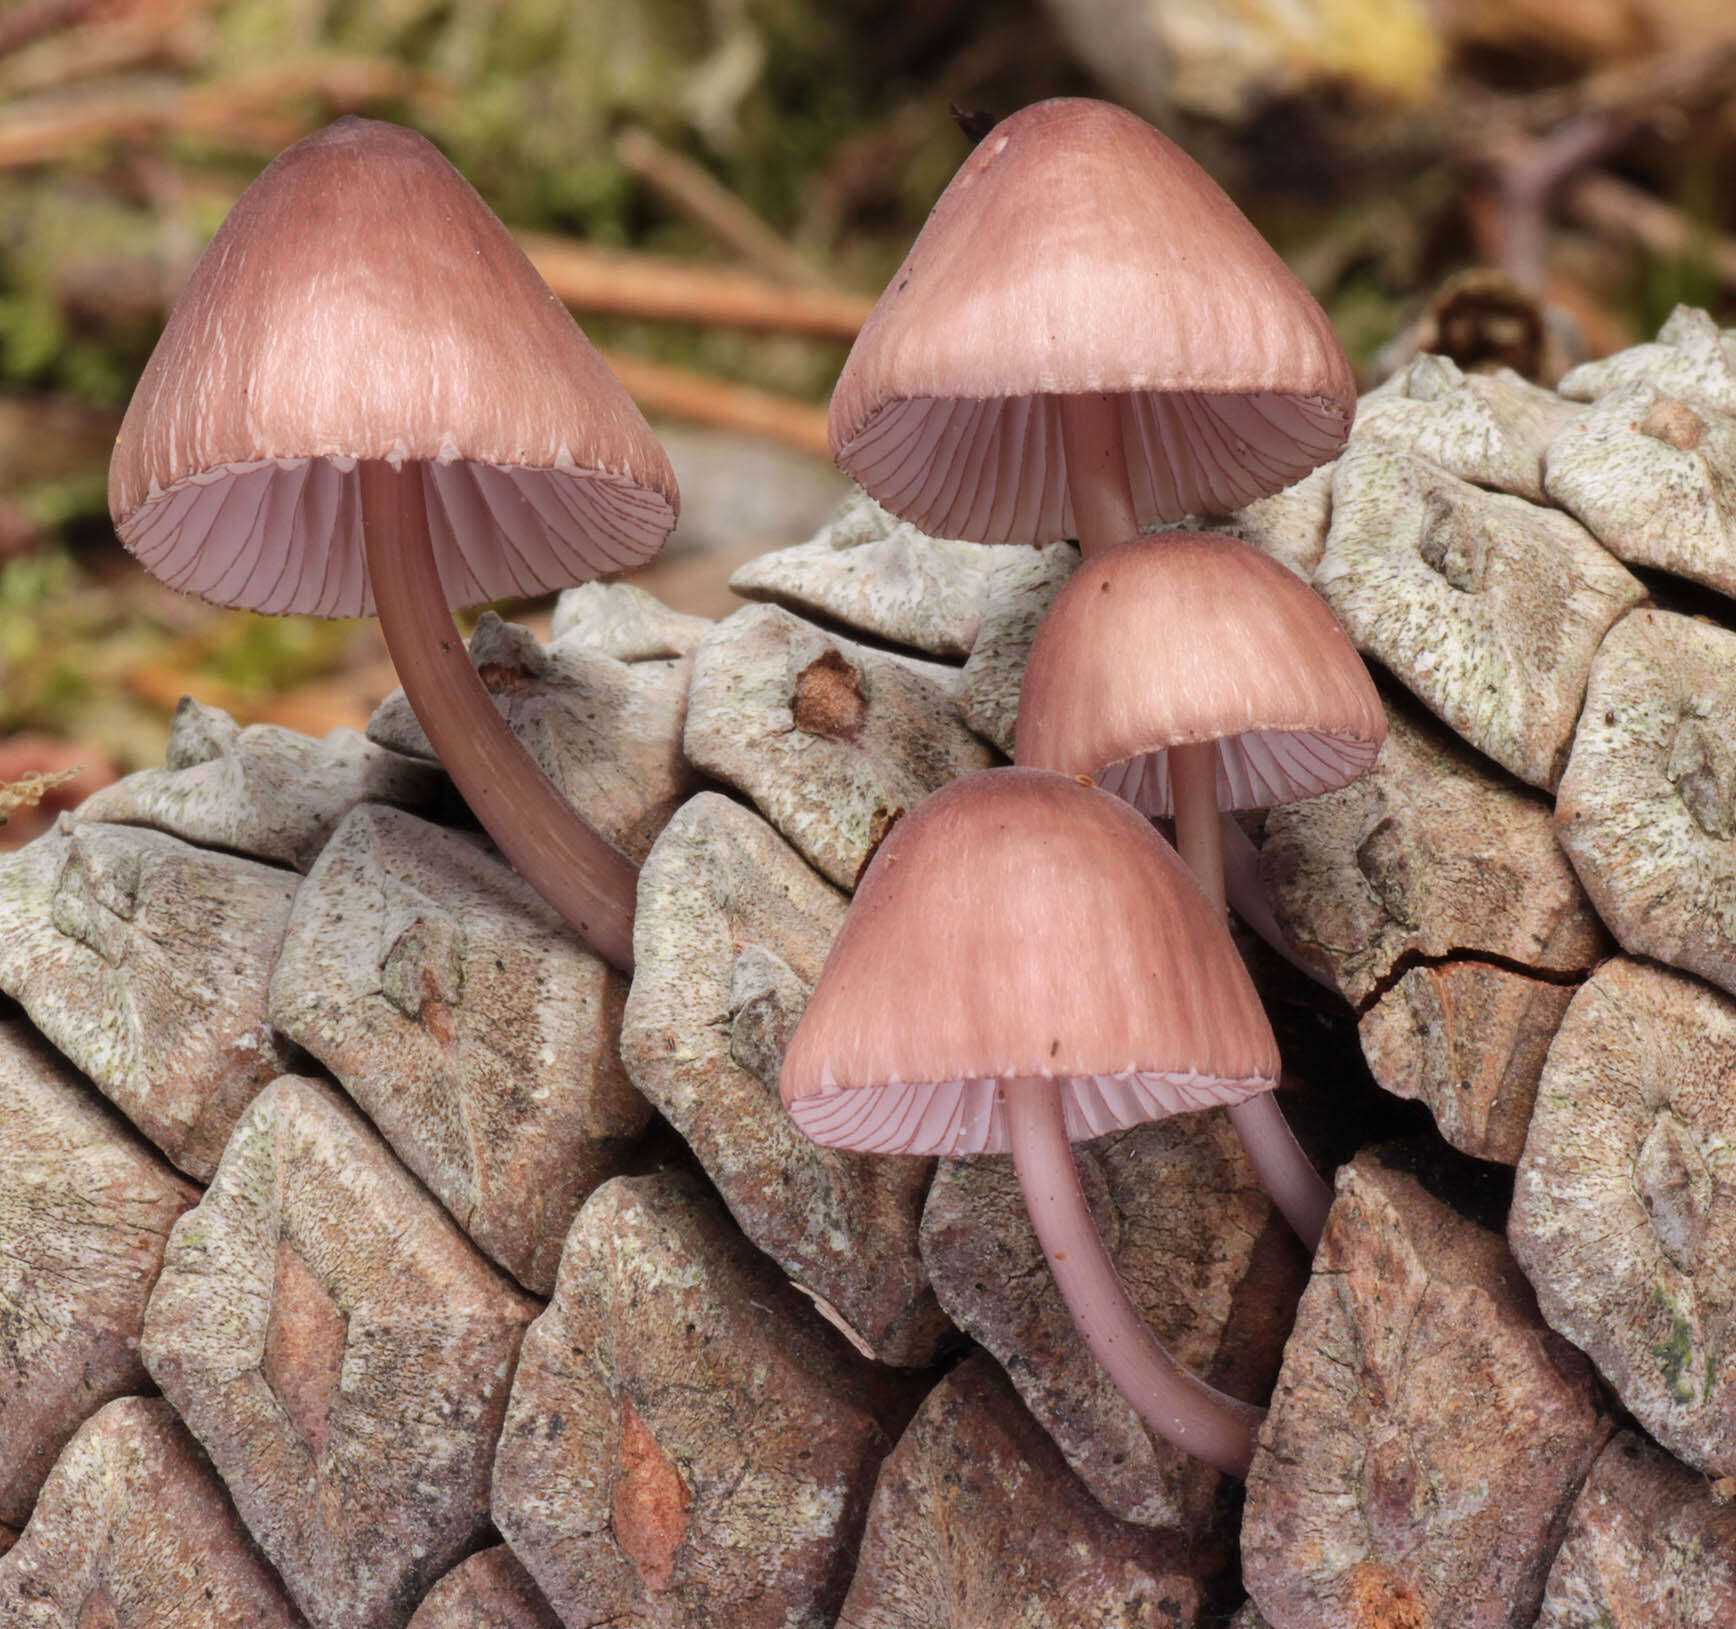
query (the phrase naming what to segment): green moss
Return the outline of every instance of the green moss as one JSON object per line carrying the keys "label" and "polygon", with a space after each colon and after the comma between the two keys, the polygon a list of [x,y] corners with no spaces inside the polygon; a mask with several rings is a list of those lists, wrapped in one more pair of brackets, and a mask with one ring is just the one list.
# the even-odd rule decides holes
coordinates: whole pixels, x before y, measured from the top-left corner
{"label": "green moss", "polygon": [[1699,1401],[1692,1384],[1693,1356],[1693,1328],[1663,1286],[1654,1286],[1652,1293],[1654,1301],[1670,1315],[1670,1326],[1666,1338],[1652,1346],[1653,1357],[1658,1361],[1665,1384],[1675,1401],[1690,1406]]}
{"label": "green moss", "polygon": [[198,671],[227,685],[256,694],[271,694],[321,676],[337,665],[356,628],[356,623],[302,616],[274,617],[237,613],[223,618],[215,627],[208,654]]}

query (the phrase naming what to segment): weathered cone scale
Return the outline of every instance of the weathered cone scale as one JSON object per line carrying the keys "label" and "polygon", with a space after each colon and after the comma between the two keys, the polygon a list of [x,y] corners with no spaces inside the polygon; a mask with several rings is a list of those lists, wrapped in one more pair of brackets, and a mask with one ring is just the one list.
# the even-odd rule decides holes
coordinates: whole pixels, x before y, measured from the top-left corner
{"label": "weathered cone scale", "polygon": [[1539,503],[1544,502],[1544,455],[1553,459],[1564,432],[1584,415],[1584,408],[1530,383],[1508,368],[1466,375],[1447,357],[1423,354],[1358,402],[1353,438],[1358,441],[1377,440],[1404,449],[1464,481]]}
{"label": "weathered cone scale", "polygon": [[549,1293],[566,1231],[588,1192],[620,1170],[651,1118],[651,1108],[631,1086],[617,1053],[625,980],[589,951],[522,879],[473,840],[398,810],[368,805],[346,817],[299,890],[270,989],[271,1012],[280,1029],[328,1066],[410,1169],[428,1185],[479,1248],[537,1294]]}
{"label": "weathered cone scale", "polygon": [[1268,817],[1262,869],[1278,922],[1303,957],[1321,968],[1358,1008],[1380,996],[1409,966],[1467,960],[1514,965],[1548,975],[1583,975],[1606,952],[1609,942],[1571,865],[1556,843],[1549,804],[1509,781],[1440,727],[1396,708],[1389,715],[1388,740],[1374,769],[1360,780],[1309,802],[1275,810]]}
{"label": "weathered cone scale", "polygon": [[486,1530],[488,1480],[520,1339],[537,1306],[484,1261],[355,1111],[319,1082],[286,1076],[262,1093],[237,1131],[207,1194],[174,1233],[140,1346],[148,1370],[212,1457],[244,1520],[309,1618],[328,1629],[402,1629],[427,1587],[476,1544]]}
{"label": "weathered cone scale", "polygon": [[1561,379],[1558,390],[1565,399],[1596,404],[1611,394],[1636,386],[1652,387],[1675,399],[1736,414],[1736,346],[1729,331],[1721,332],[1708,312],[1679,305],[1661,327],[1654,343],[1636,345],[1613,356],[1580,365]]}
{"label": "weathered cone scale", "polygon": [[107,1404],[86,1423],[56,1463],[26,1530],[0,1560],[0,1622],[23,1629],[301,1629],[304,1625],[269,1566],[260,1557],[205,1456],[167,1401],[128,1396]]}
{"label": "weathered cone scale", "polygon": [[438,797],[444,780],[435,767],[370,743],[354,731],[340,728],[318,742],[275,724],[240,727],[227,713],[184,696],[172,719],[164,769],[136,772],[97,793],[78,807],[78,819],[149,826],[192,843],[306,871],[349,810],[363,801],[426,810]]}
{"label": "weathered cone scale", "polygon": [[781,608],[755,606],[724,619],[696,648],[683,746],[695,766],[744,792],[822,874],[840,887],[852,888],[881,839],[899,818],[947,781],[994,764],[996,754],[967,728],[955,708],[957,669],[884,653],[826,634]]}
{"label": "weathered cone scale", "polygon": [[614,1180],[591,1197],[569,1237],[554,1298],[527,1334],[496,1463],[492,1507],[496,1523],[566,1624],[728,1624],[734,1629],[772,1629],[833,1622],[842,1593],[841,1552],[857,1543],[879,1462],[890,1445],[865,1398],[874,1388],[865,1367],[728,1222],[721,1208],[692,1178],[674,1172]]}
{"label": "weathered cone scale", "polygon": [[755,557],[732,574],[729,587],[744,598],[780,604],[795,612],[813,614],[940,659],[963,661],[976,641],[989,578],[1003,558],[1024,555],[1024,549],[931,538],[912,524],[898,519],[859,489],[811,541]]}
{"label": "weathered cone scale", "polygon": [[1725,1359],[1736,1307],[1736,1226],[1730,1202],[1736,1109],[1729,1084],[1736,1073],[1736,1002],[1685,974],[1613,957],[1578,991],[1550,1051],[1518,1176],[1509,1228],[1515,1254],[1536,1286],[1544,1317],[1590,1356],[1641,1424],[1677,1456],[1712,1476],[1736,1475],[1736,1376]]}
{"label": "weathered cone scale", "polygon": [[[1367,780],[1252,822],[1280,923],[1350,999],[1377,1080],[1427,1103],[1443,1135],[1480,1160],[1520,1163],[1503,1258],[1505,1176],[1442,1149],[1419,1111],[1397,1111],[1430,1190],[1366,1158],[1354,1166],[1294,1335],[1246,1509],[1242,1629],[1707,1628],[1729,1619],[1729,1152],[1725,904],[1733,723],[1725,656],[1736,608],[1713,578],[1727,464],[1717,415],[1736,413],[1736,334],[1682,311],[1654,343],[1577,371],[1558,398],[1420,358],[1363,406],[1346,460],[1255,506],[1185,522],[1238,536],[1306,577],[1334,530],[1340,583],[1427,630],[1423,658],[1455,632],[1508,640],[1485,602],[1561,523],[1639,562],[1649,596],[1556,662],[1584,679],[1557,800],[1491,759],[1493,703],[1455,733],[1383,680],[1389,744]],[[229,1624],[548,1628],[554,1606],[496,1540],[509,1521],[487,1503],[520,1333],[537,1309],[477,1247],[493,1211],[453,1182],[438,1203],[361,1117],[388,1118],[403,1084],[356,1044],[369,1015],[417,1088],[470,1074],[521,1131],[555,1109],[566,1013],[583,1003],[534,911],[438,897],[437,868],[381,869],[355,917],[319,880],[356,860],[350,837],[450,816],[432,764],[256,729],[189,706],[162,774],[142,775],[0,865],[0,1331],[0,1590],[0,1622],[65,1629]],[[1047,1576],[1077,1581],[1141,1555],[1101,1616],[1181,1629],[1239,1599],[1230,1570],[1190,1595],[1235,1542],[1211,1470],[1169,1459],[1077,1358],[1031,1231],[990,1234],[1017,1202],[1005,1159],[875,1161],[811,1147],[776,1102],[778,1070],[848,901],[793,845],[913,798],[839,802],[846,781],[786,768],[788,804],[748,809],[747,776],[684,798],[651,853],[623,1051],[668,1124],[637,1157],[665,1159],[681,1134],[764,1258],[750,1251],[697,1177],[654,1176],[689,1198],[616,1213],[585,1239],[596,1296],[568,1296],[573,1326],[661,1329],[662,1356],[574,1340],[550,1387],[585,1380],[586,1411],[541,1401],[515,1454],[554,1468],[522,1477],[515,1505],[555,1570],[583,1550],[622,1591],[600,1601],[566,1575],[565,1623],[735,1623],[745,1554],[805,1524],[811,1543],[776,1579],[818,1629],[860,1612],[875,1629],[962,1629],[970,1602],[1007,1624],[1067,1619]],[[1079,563],[1070,544],[966,557],[857,509],[821,542],[771,564],[782,642],[734,703],[742,729],[840,746],[796,721],[864,727],[910,674],[934,692],[924,719],[964,752],[1011,749],[1024,664],[1043,611]],[[1085,1201],[1146,1318],[1203,1375],[1248,1398],[1265,1396],[1303,1271],[1214,1118],[1114,1133],[1079,1156]],[[635,588],[589,585],[562,601],[550,647],[491,624],[481,663],[529,715],[576,643],[612,660],[606,687],[567,686],[562,706],[656,692],[665,764],[696,775],[672,714],[692,687],[671,675],[719,625],[671,612]],[[283,1068],[313,1065],[271,1022],[264,996],[295,896],[357,980],[298,998],[359,1100],[307,1083],[261,1101],[273,1132],[256,1136],[248,1099]],[[811,1421],[734,1372],[696,1398],[656,1367],[712,1363],[721,1344],[760,1354],[769,1379],[799,1350],[831,1353]],[[1086,1549],[1060,1543],[1076,1507],[1052,1491],[1053,1451],[966,1396],[994,1361],[1079,1481]],[[505,1174],[493,1111],[436,1092],[413,1100],[441,1147]],[[217,1464],[115,1423],[113,1389],[139,1390],[138,1324],[167,1397],[137,1407],[198,1427]],[[1291,1067],[1314,1079],[1312,1035],[1348,1043],[1352,1016],[1291,982],[1275,1006]],[[1413,533],[1412,478],[1452,499],[1416,579],[1380,576],[1361,544]],[[827,1430],[858,1445],[847,1515],[791,1494]],[[931,1468],[865,1520],[875,1466],[923,1389],[935,1394],[906,1443]],[[977,1535],[912,1526],[906,1510],[971,1501],[1004,1511],[997,1579]],[[540,1212],[541,1260],[561,1241],[547,1169],[483,1189]],[[498,871],[474,831],[427,838],[472,884]],[[906,721],[875,742],[883,761],[952,774]],[[1340,467],[1378,457],[1410,472],[1335,504]],[[190,1169],[227,1163],[204,1204],[141,1130]],[[960,1338],[940,1303],[989,1350],[939,1383]],[[1556,627],[1547,594],[1525,611],[1521,655]],[[729,1403],[730,1429],[690,1429],[682,1412]],[[744,1496],[778,1463],[790,1473],[762,1508]],[[1469,521],[1497,496],[1517,506],[1480,533]],[[886,1363],[916,1368],[888,1413]],[[1598,1452],[1613,1397],[1631,1428]],[[834,862],[846,887],[876,833]],[[750,1272],[685,1272],[737,1251]],[[858,1364],[816,1313],[877,1355]],[[1340,1145],[1367,1132],[1332,1105]]]}
{"label": "weathered cone scale", "polygon": [[584,645],[622,662],[674,660],[690,654],[713,625],[711,619],[677,612],[642,589],[625,582],[592,582],[564,592],[557,603],[551,626],[553,641],[561,644],[569,634]]}
{"label": "weathered cone scale", "polygon": [[1623,618],[1599,650],[1556,810],[1557,832],[1596,907],[1625,950],[1682,967],[1736,994],[1736,632],[1673,613],[1646,608]]}
{"label": "weathered cone scale", "polygon": [[1314,582],[1359,649],[1388,669],[1444,722],[1522,781],[1552,791],[1565,763],[1593,654],[1608,629],[1644,596],[1644,588],[1576,522],[1565,515],[1455,479],[1412,453],[1373,441],[1354,441],[1335,467],[1332,528]]}
{"label": "weathered cone scale", "polygon": [[202,1182],[209,1178],[238,1119],[257,1092],[294,1062],[294,1048],[268,1024],[266,985],[286,924],[297,879],[281,869],[200,848],[143,828],[80,822],[64,816],[56,830],[0,862],[0,991],[17,999],[40,1031],[181,1169]]}
{"label": "weathered cone scale", "polygon": [[1736,1578],[1728,1559],[1736,1544],[1736,1513],[1726,1496],[1633,1432],[1621,1432],[1604,1448],[1576,1502],[1563,1542],[1551,1571],[1536,1629],[1579,1629],[1585,1625],[1645,1625],[1647,1629],[1706,1629],[1736,1620]]}
{"label": "weathered cone scale", "polygon": [[1550,498],[1577,516],[1616,558],[1690,578],[1728,595],[1736,593],[1736,490],[1729,473],[1736,468],[1736,414],[1681,399],[1645,384],[1606,397],[1550,446],[1547,481]]}
{"label": "weathered cone scale", "polygon": [[851,1590],[838,1619],[839,1629],[971,1629],[987,1624],[1032,1629],[1136,1629],[1193,1622],[1207,1558],[1174,1535],[1116,1521],[1093,1500],[1022,1406],[999,1368],[980,1353],[958,1366],[930,1394],[880,1472]]}
{"label": "weathered cone scale", "polygon": [[1464,1219],[1407,1175],[1365,1152],[1339,1173],[1338,1190],[1249,1479],[1241,1546],[1247,1586],[1273,1629],[1451,1622],[1487,1629],[1530,1629],[1574,1497],[1610,1432],[1588,1362],[1542,1324],[1529,1288],[1500,1237]]}
{"label": "weathered cone scale", "polygon": [[950,1331],[918,1254],[917,1231],[932,1167],[927,1161],[886,1162],[816,1146],[798,1132],[777,1098],[783,1055],[844,915],[845,901],[759,816],[715,792],[702,792],[683,806],[661,837],[643,871],[637,929],[640,962],[623,1017],[621,1052],[633,1081],[687,1141],[745,1233],[840,1322],[853,1339],[883,1362],[913,1366],[933,1361]]}
{"label": "weathered cone scale", "polygon": [[[543,772],[586,821],[631,859],[641,863],[661,828],[684,799],[697,789],[700,777],[681,750],[691,668],[684,661],[620,659],[593,645],[581,631],[542,646],[527,629],[485,611],[468,643],[470,660],[501,714]],[[367,723],[368,739],[421,762],[436,756],[403,691],[388,696]]]}
{"label": "weathered cone scale", "polygon": [[0,1523],[22,1527],[54,1458],[96,1405],[150,1386],[136,1349],[148,1297],[157,1278],[170,1229],[199,1192],[164,1163],[26,1024],[0,1021]]}
{"label": "weathered cone scale", "polygon": [[1456,1148],[1477,1158],[1514,1166],[1521,1155],[1547,1053],[1576,987],[1489,962],[1467,958],[1411,967],[1362,1015],[1360,1034],[1365,1058],[1377,1082],[1395,1095],[1425,1102],[1444,1138]]}

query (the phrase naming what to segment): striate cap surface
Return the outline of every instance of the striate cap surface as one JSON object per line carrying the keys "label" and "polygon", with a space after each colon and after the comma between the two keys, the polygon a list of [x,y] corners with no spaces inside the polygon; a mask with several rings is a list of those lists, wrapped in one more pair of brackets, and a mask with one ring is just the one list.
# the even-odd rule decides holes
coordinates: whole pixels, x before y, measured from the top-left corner
{"label": "striate cap surface", "polygon": [[1065,775],[1010,767],[965,776],[930,796],[895,826],[870,863],[786,1054],[781,1077],[782,1098],[799,1127],[818,1144],[860,1151],[958,1155],[1009,1150],[1000,1082],[1029,1075],[1053,1080],[1063,1096],[1068,1135],[1080,1140],[1184,1110],[1236,1102],[1276,1084],[1279,1057],[1269,1024],[1223,922],[1170,846],[1124,802]]}
{"label": "striate cap surface", "polygon": [[1141,524],[1173,522],[1188,513],[1224,513],[1285,487],[1338,452],[1356,406],[1354,375],[1328,319],[1306,289],[1218,186],[1169,139],[1126,110],[1087,98],[1036,103],[996,125],[954,176],[858,337],[832,398],[829,430],[835,459],[883,505],[933,535],[987,542],[1045,543],[1074,534],[1056,396],[1101,393],[1118,395],[1132,494]]}
{"label": "striate cap surface", "polygon": [[281,153],[240,199],[193,272],[127,410],[110,470],[109,505],[122,541],[164,582],[217,603],[276,613],[364,615],[373,609],[361,545],[357,459],[420,463],[443,587],[451,607],[541,593],[641,563],[656,553],[674,522],[679,502],[670,463],[633,402],[490,209],[427,139],[391,124],[346,117]]}
{"label": "striate cap surface", "polygon": [[1371,767],[1387,734],[1384,710],[1363,662],[1321,598],[1289,569],[1247,543],[1211,533],[1172,533],[1120,544],[1086,560],[1055,599],[1039,628],[1022,682],[1014,755],[1019,764],[1089,777],[1149,815],[1174,813],[1166,749],[1186,743],[1215,742],[1218,807],[1227,811],[1269,808],[1346,785]]}

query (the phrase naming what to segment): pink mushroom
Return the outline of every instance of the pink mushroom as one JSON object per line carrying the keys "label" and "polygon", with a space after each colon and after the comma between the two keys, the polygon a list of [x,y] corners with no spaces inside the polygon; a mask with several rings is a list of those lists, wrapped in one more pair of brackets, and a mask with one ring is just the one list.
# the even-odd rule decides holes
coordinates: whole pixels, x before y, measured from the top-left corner
{"label": "pink mushroom", "polygon": [[935,536],[1004,543],[1077,538],[1086,555],[1193,512],[1227,512],[1288,485],[1339,451],[1355,409],[1355,379],[1328,319],[1294,275],[1210,177],[1177,146],[1136,116],[1102,101],[1063,99],[1033,104],[995,125],[952,180],[858,336],[831,400],[833,456],[883,505]]}
{"label": "pink mushroom", "polygon": [[[935,534],[997,543],[1077,538],[1087,564],[1152,525],[1234,509],[1286,486],[1339,452],[1355,412],[1355,380],[1342,347],[1318,304],[1217,185],[1173,143],[1133,115],[1102,102],[1074,99],[1035,104],[995,126],[955,176],[860,334],[832,399],[831,434],[836,459],[888,508]],[[1161,773],[1173,793],[1179,841],[1210,895],[1225,896],[1213,754],[1204,736],[1187,736],[1166,745]],[[1262,1176],[1304,1239],[1316,1240],[1329,1196],[1268,1097],[1236,1119]],[[1069,718],[1117,714],[1119,675],[1098,675],[1102,690],[1078,679]],[[1232,648],[1227,630],[1189,633],[1188,652],[1221,642],[1224,663],[1260,662],[1260,652]],[[1033,759],[1021,746],[1020,761],[1101,769],[1089,754],[1051,751]],[[1191,695],[1208,681],[1168,664],[1165,677]],[[1149,624],[1148,639],[1170,639],[1173,623]],[[1120,643],[1116,660],[1143,662]]]}
{"label": "pink mushroom", "polygon": [[[1015,746],[1017,763],[1091,777],[1147,814],[1174,816],[1179,850],[1220,913],[1225,903],[1219,812],[1265,808],[1324,792],[1356,778],[1372,766],[1386,733],[1385,713],[1366,668],[1324,602],[1287,568],[1243,542],[1207,533],[1184,533],[1134,540],[1089,558],[1057,597],[1037,633],[1023,681]],[[1262,1095],[1230,1108],[1231,1117],[1262,1180],[1301,1239],[1315,1247],[1332,1195],[1296,1142],[1273,1097]]]}
{"label": "pink mushroom", "polygon": [[868,866],[782,1064],[781,1096],[799,1127],[819,1144],[865,1152],[958,1155],[1012,1151],[1031,1219],[1077,1327],[1100,1363],[1150,1429],[1226,1472],[1245,1475],[1262,1411],[1214,1390],[1175,1364],[1134,1309],[1090,1217],[1068,1142],[1269,1091],[1277,1079],[1276,1041],[1222,920],[1171,848],[1122,800],[1061,774],[1014,768],[982,772],[944,786],[896,825]]}
{"label": "pink mushroom", "polygon": [[288,149],[248,188],[197,265],[129,404],[110,470],[109,503],[122,541],[165,583],[215,602],[273,613],[361,616],[376,610],[410,704],[455,784],[512,863],[608,961],[630,969],[637,868],[577,816],[504,723],[469,663],[449,610],[500,598],[536,595],[643,562],[657,552],[676,519],[678,499],[670,464],[636,407],[488,207],[425,138],[389,124],[346,118]]}

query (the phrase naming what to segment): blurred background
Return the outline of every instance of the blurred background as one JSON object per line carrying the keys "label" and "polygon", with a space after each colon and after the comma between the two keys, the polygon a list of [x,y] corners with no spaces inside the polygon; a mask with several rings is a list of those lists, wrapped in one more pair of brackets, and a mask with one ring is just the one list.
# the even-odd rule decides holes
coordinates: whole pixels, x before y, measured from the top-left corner
{"label": "blurred background", "polygon": [[[853,332],[985,122],[1043,96],[1090,93],[1122,102],[1184,142],[1269,236],[1331,313],[1367,386],[1419,347],[1550,382],[1575,361],[1646,338],[1679,300],[1736,323],[1736,0],[434,0],[0,0],[0,785],[77,770],[77,778],[0,829],[0,847],[26,840],[51,808],[161,756],[169,712],[182,694],[314,733],[361,721],[395,683],[373,626],[223,613],[161,590],[119,549],[106,518],[105,467],[120,413],[183,279],[236,196],[278,150],[347,111],[398,120],[435,139],[515,232],[666,439],[684,492],[683,526],[644,583],[684,610],[726,612],[728,572],[748,555],[805,538],[844,490],[825,456],[824,404]],[[546,605],[510,610],[546,632]]]}

